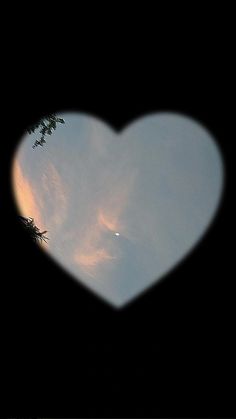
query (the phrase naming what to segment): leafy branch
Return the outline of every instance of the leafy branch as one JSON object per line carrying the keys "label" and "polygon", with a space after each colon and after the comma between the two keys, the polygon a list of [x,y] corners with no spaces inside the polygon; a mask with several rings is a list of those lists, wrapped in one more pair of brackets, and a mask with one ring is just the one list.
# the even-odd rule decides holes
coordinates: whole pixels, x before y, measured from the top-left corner
{"label": "leafy branch", "polygon": [[32,148],[36,148],[38,146],[43,146],[44,143],[46,143],[45,137],[52,134],[52,132],[57,129],[56,128],[58,123],[64,124],[65,123],[64,119],[60,118],[58,118],[55,114],[51,114],[40,120],[35,124],[34,124],[27,129],[27,133],[31,134],[38,130],[38,134],[40,135],[39,139],[36,140],[33,145]]}

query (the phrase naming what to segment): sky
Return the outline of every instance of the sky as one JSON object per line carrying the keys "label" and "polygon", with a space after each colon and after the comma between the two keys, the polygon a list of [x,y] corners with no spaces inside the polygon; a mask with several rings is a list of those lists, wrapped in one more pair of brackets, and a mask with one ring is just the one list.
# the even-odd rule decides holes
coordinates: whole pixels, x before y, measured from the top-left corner
{"label": "sky", "polygon": [[223,185],[223,165],[219,150],[210,132],[199,123],[187,117],[172,113],[151,114],[133,122],[119,132],[93,116],[80,113],[65,113],[57,116],[64,118],[66,124],[59,124],[44,146],[33,149],[32,145],[37,138],[36,134],[26,134],[18,145],[13,161],[13,186],[19,212],[26,217],[32,217],[40,230],[47,230],[49,239],[43,250],[49,253],[74,278],[114,306],[121,307],[159,280],[189,253],[208,227],[218,207]]}

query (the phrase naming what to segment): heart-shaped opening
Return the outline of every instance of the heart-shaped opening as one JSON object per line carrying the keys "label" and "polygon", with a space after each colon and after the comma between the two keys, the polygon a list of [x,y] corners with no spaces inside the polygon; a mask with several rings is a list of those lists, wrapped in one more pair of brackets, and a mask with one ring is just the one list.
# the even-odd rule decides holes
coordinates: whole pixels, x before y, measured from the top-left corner
{"label": "heart-shaped opening", "polygon": [[199,241],[210,224],[219,204],[223,183],[223,165],[219,150],[210,133],[199,123],[188,117],[172,113],[158,113],[141,118],[118,133],[102,121],[86,114],[66,113],[62,115],[50,115],[28,129],[17,150],[13,162],[13,187],[22,222],[35,241],[41,243],[44,250],[78,281],[116,307],[121,307],[159,280],[182,260]]}

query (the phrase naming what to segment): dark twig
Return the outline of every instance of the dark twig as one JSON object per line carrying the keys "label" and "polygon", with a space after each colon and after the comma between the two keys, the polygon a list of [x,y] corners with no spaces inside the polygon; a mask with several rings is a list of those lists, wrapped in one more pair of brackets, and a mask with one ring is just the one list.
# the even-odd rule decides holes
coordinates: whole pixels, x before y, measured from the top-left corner
{"label": "dark twig", "polygon": [[48,239],[49,241],[48,237],[45,236],[45,233],[47,233],[47,231],[40,232],[39,228],[34,224],[34,219],[30,217],[27,218],[22,216],[19,216],[20,219],[23,225],[30,235],[34,242],[38,242],[41,241],[47,242]]}

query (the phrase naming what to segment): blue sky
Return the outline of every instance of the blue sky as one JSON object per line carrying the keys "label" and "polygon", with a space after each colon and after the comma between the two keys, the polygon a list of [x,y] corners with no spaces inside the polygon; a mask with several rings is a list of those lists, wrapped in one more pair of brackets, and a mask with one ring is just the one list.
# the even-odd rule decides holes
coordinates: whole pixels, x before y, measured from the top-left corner
{"label": "blue sky", "polygon": [[32,150],[35,134],[24,136],[18,148],[14,159],[13,180],[18,206],[23,215],[33,217],[39,228],[48,230],[49,242],[43,247],[67,271],[93,291],[118,307],[129,301],[164,275],[189,252],[205,231],[218,206],[223,184],[223,168],[219,150],[209,132],[198,123],[191,119],[174,113],[153,114],[135,121],[118,134],[102,121],[85,114],[66,113],[58,115],[64,118],[65,124],[60,124],[44,146]]}

